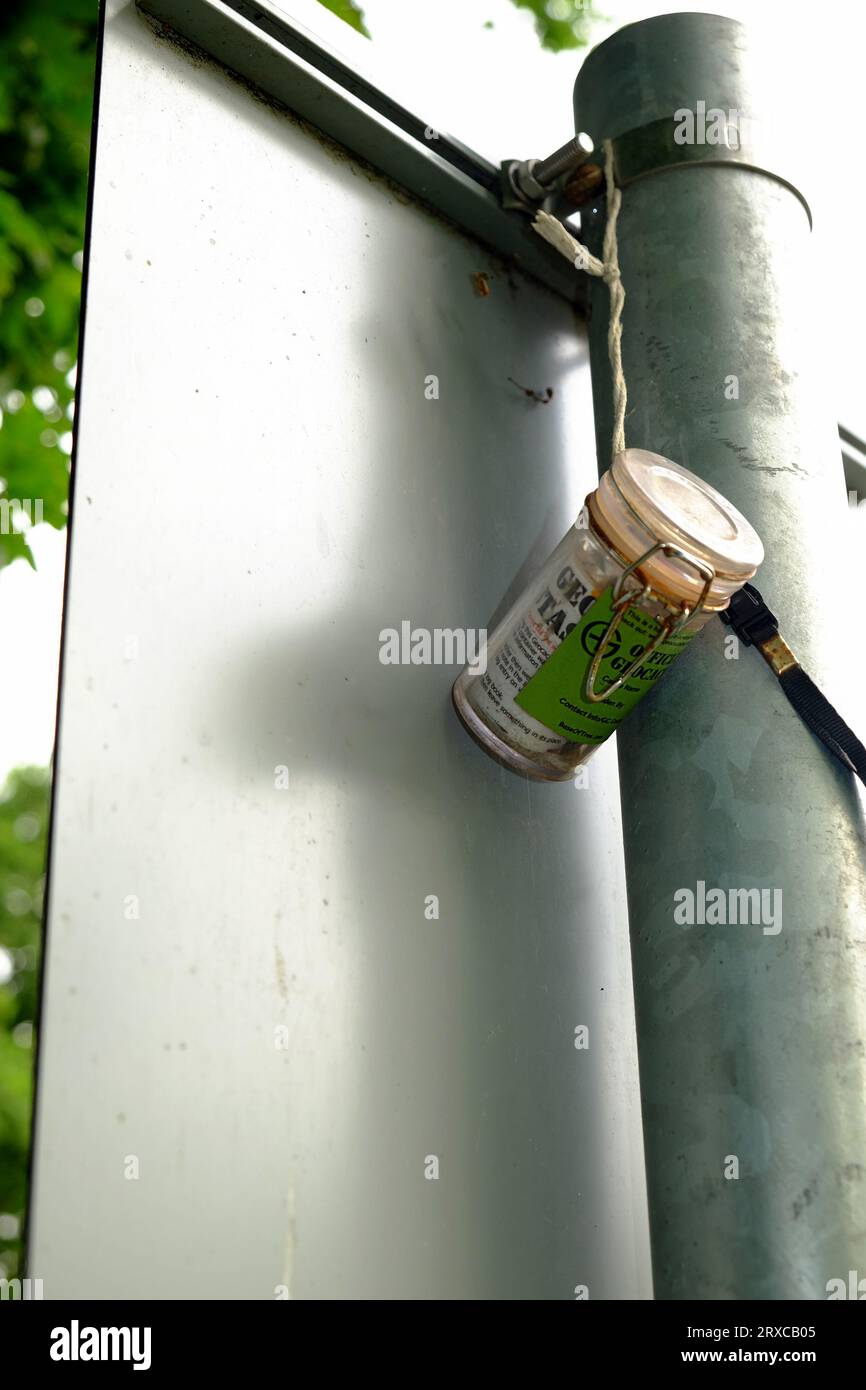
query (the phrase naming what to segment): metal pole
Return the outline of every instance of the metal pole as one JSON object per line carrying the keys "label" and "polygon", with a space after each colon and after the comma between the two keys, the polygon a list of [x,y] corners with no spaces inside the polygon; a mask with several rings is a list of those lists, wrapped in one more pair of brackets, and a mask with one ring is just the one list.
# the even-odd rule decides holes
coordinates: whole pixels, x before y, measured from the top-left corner
{"label": "metal pole", "polygon": [[[763,661],[731,646],[720,623],[712,625],[618,734],[656,1298],[674,1299],[823,1299],[866,1274],[866,962],[862,816],[852,779],[802,727]],[[757,109],[761,90],[750,83],[748,32],[730,19],[677,13],[621,29],[589,56],[575,84],[576,128],[615,142],[623,202],[619,223],[619,255],[625,291],[623,361],[629,392],[626,443],[668,455],[710,481],[739,506],[762,534],[768,558],[756,580],[806,669],[839,700],[859,599],[844,577],[845,491],[831,404],[810,376],[808,307],[819,271],[809,268],[810,215],[784,164],[753,131],[738,150],[706,142],[713,110],[769,119],[795,142],[798,110]],[[611,420],[606,287],[596,280],[590,288],[591,352],[600,464],[609,463]],[[584,239],[599,254],[606,207],[601,197],[583,212]],[[702,924],[701,904],[714,887],[724,891],[726,924]],[[674,141],[675,114],[687,107],[697,115],[691,147]],[[759,910],[738,890],[765,889]]]}

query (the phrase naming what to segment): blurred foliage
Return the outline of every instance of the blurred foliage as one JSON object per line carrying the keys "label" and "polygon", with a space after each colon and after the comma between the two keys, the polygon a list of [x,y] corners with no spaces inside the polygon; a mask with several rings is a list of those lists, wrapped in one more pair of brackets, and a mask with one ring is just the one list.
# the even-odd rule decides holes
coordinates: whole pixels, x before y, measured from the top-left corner
{"label": "blurred foliage", "polygon": [[[594,12],[592,0],[510,0],[517,8],[529,10],[534,15],[536,31],[542,47],[554,52],[585,46],[588,42],[590,25],[599,16]],[[351,0],[320,0],[321,4],[365,36],[370,37],[364,21],[363,9]],[[487,21],[484,28],[495,28],[493,21]]]}
{"label": "blurred foliage", "polygon": [[[0,9],[0,503],[0,568],[19,557],[33,562],[25,534],[12,525],[11,499],[15,499],[58,529],[65,525],[81,276],[98,10],[96,0],[4,0]],[[25,1204],[32,1095],[32,1066],[46,832],[50,782],[48,769],[24,768],[10,774],[0,801],[0,1275],[20,1276],[21,1236]]]}
{"label": "blurred foliage", "polygon": [[599,17],[595,11],[591,0],[510,0],[517,8],[529,10],[534,15],[536,31],[542,47],[554,52],[586,46],[589,40],[590,25]]}
{"label": "blurred foliage", "polygon": [[24,1213],[32,1096],[32,1048],[37,1006],[37,980],[50,782],[48,769],[22,768],[11,773],[0,795],[0,1265],[7,1278],[20,1274],[21,1235]]}
{"label": "blurred foliage", "polygon": [[[43,520],[58,528],[65,526],[74,375],[81,277],[79,266],[83,243],[98,9],[96,0],[5,0],[0,9],[0,409],[0,497],[31,503],[31,516],[39,499]],[[7,518],[0,530],[0,567],[21,556],[33,563],[25,533],[14,529]]]}

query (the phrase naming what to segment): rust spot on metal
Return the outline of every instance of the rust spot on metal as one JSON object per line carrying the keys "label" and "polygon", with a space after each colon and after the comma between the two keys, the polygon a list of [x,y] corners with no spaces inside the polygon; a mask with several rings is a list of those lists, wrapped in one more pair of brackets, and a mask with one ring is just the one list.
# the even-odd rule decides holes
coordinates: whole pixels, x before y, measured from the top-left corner
{"label": "rust spot on metal", "polygon": [[580,166],[573,177],[566,184],[563,191],[565,198],[575,206],[580,206],[591,198],[600,187],[604,177],[602,168],[598,165],[589,163]]}

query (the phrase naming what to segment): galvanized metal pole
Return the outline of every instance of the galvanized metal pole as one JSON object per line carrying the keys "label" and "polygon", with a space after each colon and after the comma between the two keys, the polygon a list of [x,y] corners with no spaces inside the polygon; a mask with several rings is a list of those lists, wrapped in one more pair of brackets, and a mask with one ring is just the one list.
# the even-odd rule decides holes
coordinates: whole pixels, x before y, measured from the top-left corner
{"label": "galvanized metal pole", "polygon": [[[862,813],[851,778],[802,727],[761,658],[733,645],[715,622],[618,734],[656,1298],[824,1299],[866,1275],[866,961]],[[757,580],[805,667],[839,700],[859,596],[844,580],[845,493],[831,402],[817,391],[810,370],[810,329],[803,305],[815,294],[808,209],[779,148],[773,154],[753,118],[763,118],[795,144],[799,110],[759,106],[764,69],[752,65],[747,31],[731,20],[700,14],[677,14],[640,22],[617,33],[589,55],[575,85],[576,125],[598,143],[613,137],[623,198],[618,249],[626,293],[623,348],[629,395],[626,443],[668,455],[713,483],[749,517],[764,539],[768,558]],[[609,463],[611,422],[606,287],[595,281],[590,289],[591,349],[600,465]],[[599,253],[606,207],[602,198],[584,213],[584,237]],[[725,925],[703,907],[712,888],[724,890]],[[757,907],[736,890],[765,889]],[[713,146],[710,130],[734,137]]]}

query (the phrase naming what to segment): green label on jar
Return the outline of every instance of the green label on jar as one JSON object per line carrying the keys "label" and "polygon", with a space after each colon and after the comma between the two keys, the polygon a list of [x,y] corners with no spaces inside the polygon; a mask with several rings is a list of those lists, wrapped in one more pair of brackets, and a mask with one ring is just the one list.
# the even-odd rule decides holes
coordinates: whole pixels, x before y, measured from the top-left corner
{"label": "green label on jar", "polygon": [[[597,647],[614,615],[611,587],[597,598],[571,632],[516,696],[514,701],[526,713],[568,741],[583,743],[601,743],[607,738],[680,653],[696,633],[689,628],[663,641],[611,696],[595,704],[584,697],[585,680]],[[622,676],[623,671],[647,649],[662,629],[661,623],[638,607],[628,607],[623,618],[606,646],[595,678],[594,690],[602,692]]]}

